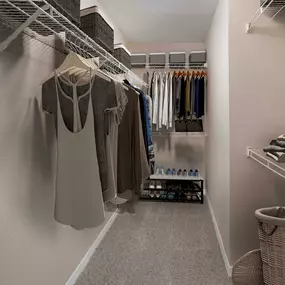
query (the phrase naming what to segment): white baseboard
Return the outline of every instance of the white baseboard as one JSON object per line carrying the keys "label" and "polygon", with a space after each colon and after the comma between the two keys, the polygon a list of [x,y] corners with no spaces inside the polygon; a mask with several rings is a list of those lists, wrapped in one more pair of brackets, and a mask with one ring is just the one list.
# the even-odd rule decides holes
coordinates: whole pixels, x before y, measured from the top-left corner
{"label": "white baseboard", "polygon": [[106,234],[116,219],[118,215],[118,210],[116,210],[106,224],[92,245],[84,257],[71,276],[65,285],[74,285],[88,263],[90,259],[104,238]]}
{"label": "white baseboard", "polygon": [[214,226],[216,234],[219,244],[222,256],[224,261],[228,276],[231,277],[232,275],[232,267],[229,262],[226,252],[223,242],[218,225],[213,209],[209,199],[209,195],[205,195],[209,208]]}

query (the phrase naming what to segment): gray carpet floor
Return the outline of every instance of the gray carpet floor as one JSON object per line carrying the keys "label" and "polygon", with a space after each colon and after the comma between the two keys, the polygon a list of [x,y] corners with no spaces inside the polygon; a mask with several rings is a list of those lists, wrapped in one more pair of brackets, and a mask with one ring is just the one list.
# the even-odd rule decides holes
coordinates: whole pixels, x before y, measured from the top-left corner
{"label": "gray carpet floor", "polygon": [[231,283],[227,276],[207,204],[205,205],[149,202],[140,202],[136,207],[136,213],[131,215],[127,213],[120,214],[93,256],[77,282],[76,285],[182,285],[227,285]]}

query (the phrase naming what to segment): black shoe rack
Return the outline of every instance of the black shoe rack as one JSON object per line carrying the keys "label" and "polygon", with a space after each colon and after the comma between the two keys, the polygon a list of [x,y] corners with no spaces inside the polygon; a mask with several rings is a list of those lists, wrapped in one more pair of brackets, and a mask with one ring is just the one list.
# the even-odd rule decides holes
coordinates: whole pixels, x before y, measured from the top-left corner
{"label": "black shoe rack", "polygon": [[176,177],[172,176],[166,177],[165,175],[160,178],[156,177],[159,175],[154,175],[156,178],[151,177],[145,182],[144,187],[141,191],[140,199],[143,200],[161,201],[166,202],[196,203],[204,204],[203,190],[204,186],[204,182],[202,178],[192,178],[188,180],[183,177]]}

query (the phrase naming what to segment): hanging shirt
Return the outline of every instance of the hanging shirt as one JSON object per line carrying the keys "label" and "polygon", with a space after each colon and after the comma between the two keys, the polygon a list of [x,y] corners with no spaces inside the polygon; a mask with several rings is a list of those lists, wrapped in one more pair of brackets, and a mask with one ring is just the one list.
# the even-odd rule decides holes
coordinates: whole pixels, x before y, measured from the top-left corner
{"label": "hanging shirt", "polygon": [[163,100],[163,104],[162,121],[162,125],[166,127],[168,130],[168,117],[169,99],[169,79],[167,74],[164,76],[165,80]]}
{"label": "hanging shirt", "polygon": [[171,74],[170,74],[168,79],[169,81],[169,96],[168,113],[168,124],[169,128],[172,128],[173,114],[173,85],[172,87],[173,79]]}
{"label": "hanging shirt", "polygon": [[181,118],[185,117],[185,98],[186,82],[185,77],[181,77],[181,92],[180,105],[179,114],[179,118]]}
{"label": "hanging shirt", "polygon": [[164,92],[165,78],[164,76],[160,74],[160,85],[159,96],[159,100],[158,117],[159,115],[158,123],[158,127],[159,129],[162,128],[163,109]]}
{"label": "hanging shirt", "polygon": [[154,72],[153,86],[152,90],[153,108],[152,119],[152,123],[158,126],[158,115],[159,97],[159,78],[157,74],[155,73]]}
{"label": "hanging shirt", "polygon": [[195,77],[193,74],[191,77],[191,92],[190,90],[191,96],[191,109],[190,113],[191,117],[195,114]]}
{"label": "hanging shirt", "polygon": [[197,118],[201,118],[205,113],[204,109],[205,103],[205,78],[203,75],[199,80],[199,92],[198,107]]}
{"label": "hanging shirt", "polygon": [[195,107],[194,111],[196,115],[196,117],[199,111],[199,90],[200,82],[199,84],[200,77],[198,76],[196,76],[195,83]]}
{"label": "hanging shirt", "polygon": [[191,107],[191,98],[190,94],[191,88],[191,84],[189,76],[186,77],[186,82],[185,99],[185,106],[186,116],[190,115]]}
{"label": "hanging shirt", "polygon": [[182,81],[182,77],[180,76],[181,77],[176,76],[176,84],[175,105],[175,114],[179,115],[180,111],[180,103],[181,93]]}

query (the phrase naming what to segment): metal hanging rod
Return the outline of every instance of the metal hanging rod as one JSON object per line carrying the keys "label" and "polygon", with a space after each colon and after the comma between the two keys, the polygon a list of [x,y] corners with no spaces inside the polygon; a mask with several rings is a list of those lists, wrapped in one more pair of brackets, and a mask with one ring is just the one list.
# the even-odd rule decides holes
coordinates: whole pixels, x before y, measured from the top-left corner
{"label": "metal hanging rod", "polygon": [[15,39],[23,32],[34,38],[38,39],[42,42],[48,41],[48,36],[53,35],[62,40],[66,48],[86,58],[97,57],[99,58],[101,68],[107,70],[115,75],[123,75],[131,82],[137,85],[146,86],[146,83],[116,59],[64,16],[45,0],[0,0],[0,22],[5,25],[13,29],[12,33],[7,39],[0,43],[0,52],[4,51],[9,45]]}
{"label": "metal hanging rod", "polygon": [[179,70],[188,69],[207,69],[207,64],[172,64],[168,63],[164,64],[149,64],[141,63],[137,63],[132,65],[132,68],[136,68],[153,69],[181,69]]}
{"label": "metal hanging rod", "polygon": [[263,4],[259,8],[253,16],[249,23],[246,26],[246,33],[249,33],[250,31],[256,23],[265,12],[270,12],[270,13],[272,16],[268,19],[271,20],[274,18],[284,9],[285,5],[285,0],[264,0]]}

